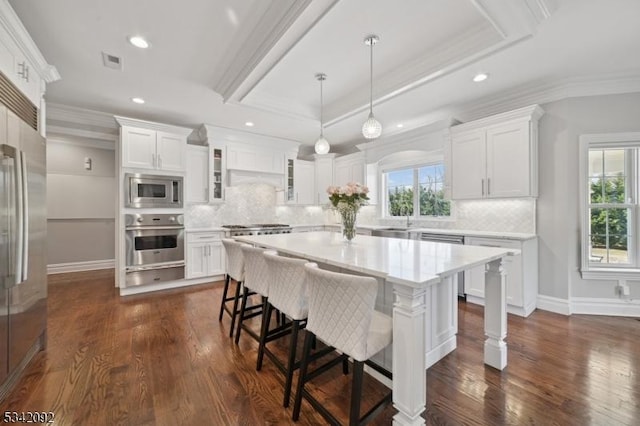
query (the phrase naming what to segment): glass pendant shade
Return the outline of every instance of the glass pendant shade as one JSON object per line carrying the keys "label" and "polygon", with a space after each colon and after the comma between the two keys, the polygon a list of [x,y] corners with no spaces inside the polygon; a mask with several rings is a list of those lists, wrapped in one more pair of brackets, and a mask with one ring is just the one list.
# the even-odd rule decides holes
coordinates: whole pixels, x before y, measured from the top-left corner
{"label": "glass pendant shade", "polygon": [[372,113],[370,113],[368,118],[363,125],[362,130],[363,136],[367,139],[374,139],[380,137],[382,132],[382,126],[380,122],[376,120]]}
{"label": "glass pendant shade", "polygon": [[328,153],[330,149],[330,145],[326,139],[322,136],[321,135],[317,141],[316,140],[315,147],[315,152],[318,154],[323,155]]}
{"label": "glass pendant shade", "polygon": [[323,81],[326,80],[327,75],[323,73],[319,73],[314,76],[320,83],[320,135],[318,139],[315,144],[315,150],[316,154],[323,155],[328,153],[330,149],[330,145],[326,138],[324,137],[323,132]]}
{"label": "glass pendant shade", "polygon": [[375,35],[368,35],[363,42],[370,47],[370,99],[369,110],[370,112],[368,118],[362,126],[362,133],[365,139],[375,139],[381,136],[382,130],[382,126],[380,122],[376,120],[373,114],[373,46],[379,41],[379,37]]}

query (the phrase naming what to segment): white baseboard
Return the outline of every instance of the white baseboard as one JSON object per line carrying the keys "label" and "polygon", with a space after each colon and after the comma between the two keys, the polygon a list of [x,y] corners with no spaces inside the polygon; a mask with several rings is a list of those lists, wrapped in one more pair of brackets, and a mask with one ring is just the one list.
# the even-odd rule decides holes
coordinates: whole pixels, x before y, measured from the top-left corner
{"label": "white baseboard", "polygon": [[429,351],[425,355],[425,363],[427,369],[443,358],[452,351],[456,349],[457,345],[457,337],[458,336],[454,335],[436,347]]}
{"label": "white baseboard", "polygon": [[105,269],[111,269],[115,268],[115,259],[107,259],[105,260],[101,260],[77,262],[67,263],[51,264],[47,266],[47,274],[55,274],[72,272],[76,272]]}
{"label": "white baseboard", "polygon": [[542,295],[538,295],[537,300],[537,309],[548,311],[564,315],[571,315],[571,306],[568,300]]}
{"label": "white baseboard", "polygon": [[573,314],[605,315],[610,316],[640,317],[640,300],[611,299],[591,298],[582,298],[576,297],[571,300],[571,309]]}

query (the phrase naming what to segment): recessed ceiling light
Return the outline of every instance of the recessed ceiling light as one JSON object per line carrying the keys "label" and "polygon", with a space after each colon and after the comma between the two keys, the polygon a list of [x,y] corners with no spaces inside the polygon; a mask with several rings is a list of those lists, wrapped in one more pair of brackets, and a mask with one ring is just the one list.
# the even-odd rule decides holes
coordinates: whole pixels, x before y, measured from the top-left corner
{"label": "recessed ceiling light", "polygon": [[249,121],[247,122],[245,122],[245,126],[249,127],[253,127],[254,125],[254,123]]}
{"label": "recessed ceiling light", "polygon": [[485,73],[478,73],[473,77],[473,81],[476,82],[480,82],[485,81],[488,77],[489,75]]}
{"label": "recessed ceiling light", "polygon": [[139,36],[133,36],[129,38],[129,42],[136,47],[140,48],[145,49],[149,47],[149,44],[143,37]]}
{"label": "recessed ceiling light", "polygon": [[400,123],[395,126],[398,128],[402,128],[405,126],[401,123]]}
{"label": "recessed ceiling light", "polygon": [[142,98],[138,97],[134,97],[130,99],[132,100],[131,101],[137,104],[144,104],[145,102],[146,101]]}

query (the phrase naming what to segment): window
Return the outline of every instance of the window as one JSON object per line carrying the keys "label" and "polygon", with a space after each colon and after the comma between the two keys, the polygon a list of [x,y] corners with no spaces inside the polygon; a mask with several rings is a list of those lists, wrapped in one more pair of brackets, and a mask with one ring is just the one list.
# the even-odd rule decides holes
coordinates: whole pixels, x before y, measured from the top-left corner
{"label": "window", "polygon": [[383,173],[385,185],[386,201],[386,216],[439,217],[450,217],[450,202],[444,198],[444,167],[442,163],[435,163],[418,167],[405,168],[387,171]]}
{"label": "window", "polygon": [[584,278],[617,278],[622,274],[629,272],[637,273],[640,266],[639,249],[639,240],[636,236],[638,219],[638,185],[640,174],[638,167],[640,156],[640,134],[613,134],[611,135],[584,135],[580,137],[581,163],[582,242],[582,270]]}

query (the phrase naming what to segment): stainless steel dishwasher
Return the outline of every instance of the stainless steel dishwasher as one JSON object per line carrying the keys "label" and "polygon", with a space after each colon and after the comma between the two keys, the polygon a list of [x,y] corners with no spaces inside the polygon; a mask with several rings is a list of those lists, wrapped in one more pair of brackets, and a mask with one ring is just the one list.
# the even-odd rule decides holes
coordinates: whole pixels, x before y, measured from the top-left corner
{"label": "stainless steel dishwasher", "polygon": [[[442,234],[436,233],[420,232],[418,237],[421,241],[438,242],[453,244],[457,244],[464,245],[464,236],[462,235]],[[466,295],[464,285],[464,272],[460,272],[457,274],[458,288],[458,297],[466,300]]]}

